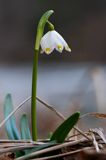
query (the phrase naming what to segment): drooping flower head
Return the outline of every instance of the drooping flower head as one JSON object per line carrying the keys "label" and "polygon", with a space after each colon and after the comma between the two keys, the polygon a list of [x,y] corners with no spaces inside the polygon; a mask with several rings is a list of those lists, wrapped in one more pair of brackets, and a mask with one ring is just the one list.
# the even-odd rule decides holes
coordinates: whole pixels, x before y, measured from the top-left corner
{"label": "drooping flower head", "polygon": [[52,31],[48,31],[41,39],[40,46],[41,44],[41,53],[46,52],[44,53],[49,54],[55,49],[61,53],[65,47],[65,50],[71,52],[71,50],[66,42],[60,34],[54,30],[50,30]]}

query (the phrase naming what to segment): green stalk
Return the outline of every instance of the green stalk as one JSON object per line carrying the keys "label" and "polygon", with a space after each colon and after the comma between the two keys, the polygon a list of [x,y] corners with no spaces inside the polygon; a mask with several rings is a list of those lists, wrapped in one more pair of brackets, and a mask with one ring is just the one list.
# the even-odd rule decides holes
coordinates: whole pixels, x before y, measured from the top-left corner
{"label": "green stalk", "polygon": [[37,84],[37,74],[38,68],[37,70],[38,66],[38,56],[40,48],[40,42],[43,35],[45,25],[47,22],[49,18],[53,13],[53,12],[54,11],[50,10],[45,13],[44,14],[41,18],[38,25],[36,38],[35,45],[35,50],[33,64],[32,80],[32,94],[31,98],[32,96],[31,101],[31,115],[32,131],[32,138],[35,142],[37,139],[37,123],[36,118],[37,120],[36,115],[36,100]]}

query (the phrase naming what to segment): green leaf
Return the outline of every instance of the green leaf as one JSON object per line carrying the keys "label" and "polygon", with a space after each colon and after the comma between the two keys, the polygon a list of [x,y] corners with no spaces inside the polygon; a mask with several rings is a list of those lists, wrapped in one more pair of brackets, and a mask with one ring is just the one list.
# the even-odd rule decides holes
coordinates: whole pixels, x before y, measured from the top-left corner
{"label": "green leaf", "polygon": [[50,139],[52,137],[53,133],[51,132],[50,131],[47,138]]}
{"label": "green leaf", "polygon": [[[16,124],[15,117],[13,116],[11,116],[8,121],[7,121],[5,125],[8,138],[14,140],[16,140],[20,139],[20,135],[16,126]],[[11,94],[7,94],[5,98],[4,105],[4,117],[6,118],[13,110],[13,104]],[[23,155],[26,153],[23,151],[17,151],[16,153],[16,157],[18,157]]]}
{"label": "green leaf", "polygon": [[27,115],[25,114],[23,114],[20,121],[20,125],[21,135],[21,139],[32,139],[31,136],[31,135],[28,122]]}
{"label": "green leaf", "polygon": [[[27,115],[25,114],[23,114],[20,121],[20,125],[21,135],[21,139],[26,139],[24,140],[28,139],[32,139],[31,136],[31,135],[28,122]],[[26,149],[25,151],[24,149],[25,155],[26,155],[31,152],[29,151],[31,150]]]}
{"label": "green leaf", "polygon": [[59,143],[65,142],[64,141],[70,131],[78,121],[80,116],[80,112],[76,112],[72,115],[61,124],[55,131],[52,136],[50,140],[52,141],[55,140]]}
{"label": "green leaf", "polygon": [[[13,139],[17,140],[20,139],[20,135],[16,126],[15,117],[13,116],[11,117],[10,117],[8,121],[7,121],[5,125],[6,127],[7,134],[9,139]],[[6,118],[13,110],[13,106],[11,94],[7,94],[4,102],[4,117]]]}

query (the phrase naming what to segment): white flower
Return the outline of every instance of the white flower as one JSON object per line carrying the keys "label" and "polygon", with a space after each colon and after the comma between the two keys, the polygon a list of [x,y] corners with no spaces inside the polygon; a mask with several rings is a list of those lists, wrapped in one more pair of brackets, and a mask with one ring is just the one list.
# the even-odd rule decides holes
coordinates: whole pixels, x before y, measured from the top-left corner
{"label": "white flower", "polygon": [[66,42],[60,34],[54,30],[51,31],[48,31],[41,39],[40,46],[41,44],[41,53],[46,52],[44,53],[49,54],[55,49],[61,53],[65,47],[65,51],[66,50],[70,52],[71,52],[71,50]]}

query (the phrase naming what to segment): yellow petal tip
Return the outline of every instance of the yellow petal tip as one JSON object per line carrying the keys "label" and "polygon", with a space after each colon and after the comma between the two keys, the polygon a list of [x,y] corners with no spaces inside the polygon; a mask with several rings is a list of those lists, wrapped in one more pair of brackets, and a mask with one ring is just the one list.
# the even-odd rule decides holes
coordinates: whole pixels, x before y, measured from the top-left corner
{"label": "yellow petal tip", "polygon": [[51,49],[50,48],[46,48],[45,51],[46,54],[50,54],[51,53]]}

